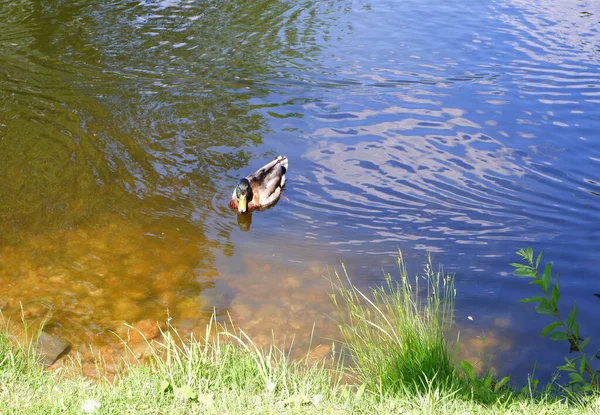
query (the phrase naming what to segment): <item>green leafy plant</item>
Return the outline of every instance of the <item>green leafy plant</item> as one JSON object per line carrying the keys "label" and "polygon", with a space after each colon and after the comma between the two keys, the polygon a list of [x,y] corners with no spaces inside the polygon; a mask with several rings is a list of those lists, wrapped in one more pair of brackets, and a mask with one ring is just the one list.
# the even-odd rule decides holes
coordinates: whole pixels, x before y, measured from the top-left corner
{"label": "green leafy plant", "polygon": [[526,303],[537,303],[536,313],[550,315],[556,320],[542,329],[541,336],[547,336],[554,341],[568,341],[570,345],[570,351],[579,354],[574,358],[565,357],[565,364],[557,367],[562,371],[567,372],[570,379],[569,385],[584,392],[598,389],[598,371],[592,368],[591,361],[597,357],[599,350],[594,353],[591,358],[586,354],[585,349],[591,338],[581,338],[580,333],[580,328],[577,322],[578,309],[576,303],[565,320],[564,315],[559,312],[560,293],[558,273],[554,278],[554,284],[552,284],[552,263],[547,263],[540,274],[542,256],[543,252],[538,255],[534,263],[534,254],[532,249],[529,247],[516,252],[522,259],[524,263],[514,263],[510,264],[515,268],[515,275],[532,279],[531,284],[539,286],[542,291],[542,295],[525,298],[519,301]]}

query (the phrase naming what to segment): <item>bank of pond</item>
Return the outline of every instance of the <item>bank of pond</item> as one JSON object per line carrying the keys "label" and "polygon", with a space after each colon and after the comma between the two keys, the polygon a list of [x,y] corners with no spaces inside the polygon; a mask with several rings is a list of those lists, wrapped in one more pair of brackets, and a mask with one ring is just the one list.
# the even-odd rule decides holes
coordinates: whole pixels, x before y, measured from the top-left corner
{"label": "bank of pond", "polygon": [[310,347],[302,359],[291,358],[292,345],[278,346],[275,338],[269,347],[259,347],[243,329],[214,315],[201,335],[180,336],[178,330],[169,323],[130,327],[119,362],[108,363],[98,354],[95,376],[86,376],[79,361],[70,355],[69,361],[47,368],[66,350],[43,331],[43,325],[32,325],[24,319],[16,331],[14,322],[4,319],[0,339],[0,414],[95,413],[370,413],[436,414],[451,413],[587,414],[600,412],[595,356],[587,351],[589,339],[580,337],[576,306],[563,317],[558,311],[560,289],[551,267],[529,249],[518,251],[521,261],[513,264],[517,275],[527,278],[540,289],[541,295],[523,300],[537,304],[536,311],[557,319],[542,330],[542,334],[570,345],[571,353],[565,358],[566,364],[557,369],[557,377],[543,385],[532,375],[520,388],[507,376],[501,377],[486,364],[490,356],[481,356],[479,363],[459,359],[460,339],[453,327],[455,295],[454,279],[428,263],[423,274],[413,278],[408,277],[401,253],[398,257],[399,276],[386,275],[386,284],[366,292],[355,287],[344,269],[329,276],[331,283],[330,296],[338,312],[334,317],[344,341],[333,342],[312,337]]}

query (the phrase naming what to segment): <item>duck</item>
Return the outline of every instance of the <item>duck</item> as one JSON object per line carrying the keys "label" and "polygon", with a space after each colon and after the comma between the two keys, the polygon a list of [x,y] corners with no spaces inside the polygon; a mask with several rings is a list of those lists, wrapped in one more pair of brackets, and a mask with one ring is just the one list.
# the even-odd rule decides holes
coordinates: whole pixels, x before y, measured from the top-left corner
{"label": "duck", "polygon": [[280,155],[270,162],[255,172],[241,179],[234,189],[229,205],[233,209],[237,210],[238,213],[243,214],[251,212],[255,210],[262,210],[273,206],[279,199],[286,182],[286,174],[288,170],[288,157]]}

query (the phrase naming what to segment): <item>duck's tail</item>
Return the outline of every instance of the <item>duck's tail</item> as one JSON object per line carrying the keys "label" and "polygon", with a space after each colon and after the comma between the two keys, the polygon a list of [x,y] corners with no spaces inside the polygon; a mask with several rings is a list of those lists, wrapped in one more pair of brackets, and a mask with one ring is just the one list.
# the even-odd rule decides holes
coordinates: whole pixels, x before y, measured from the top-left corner
{"label": "duck's tail", "polygon": [[277,161],[282,170],[281,181],[280,187],[281,186],[282,188],[285,184],[286,180],[286,174],[288,170],[288,160],[286,156],[279,156],[274,160],[278,160]]}

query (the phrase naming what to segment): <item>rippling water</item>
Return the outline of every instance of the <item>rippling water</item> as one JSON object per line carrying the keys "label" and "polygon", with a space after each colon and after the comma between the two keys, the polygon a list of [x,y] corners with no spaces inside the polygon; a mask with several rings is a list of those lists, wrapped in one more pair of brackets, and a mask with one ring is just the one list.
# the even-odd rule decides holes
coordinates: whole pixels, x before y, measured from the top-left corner
{"label": "rippling water", "polygon": [[[503,362],[500,369],[523,377],[538,358],[538,375],[547,376],[566,350],[537,336],[547,319],[515,300],[532,294],[530,287],[510,274],[515,250],[528,245],[544,250],[562,276],[563,302],[578,301],[585,335],[600,336],[593,317],[599,301],[590,294],[598,291],[596,244],[600,236],[600,176],[600,61],[597,4],[584,1],[514,1],[296,2],[197,2],[170,0],[126,2],[3,2],[0,6],[0,201],[0,309],[13,316],[22,304],[28,319],[53,314],[46,329],[76,347],[90,342],[110,350],[125,324],[170,318],[187,331],[201,326],[214,308],[223,316],[228,312],[261,341],[269,340],[271,329],[289,338],[296,335],[302,348],[316,320],[322,339],[336,337],[324,275],[342,261],[360,285],[381,283],[382,269],[394,272],[394,253],[401,248],[414,274],[425,261],[428,252],[458,279],[457,324],[469,340],[484,331]],[[290,174],[285,196],[274,209],[255,214],[242,225],[226,205],[236,181],[279,153],[290,157]]]}

